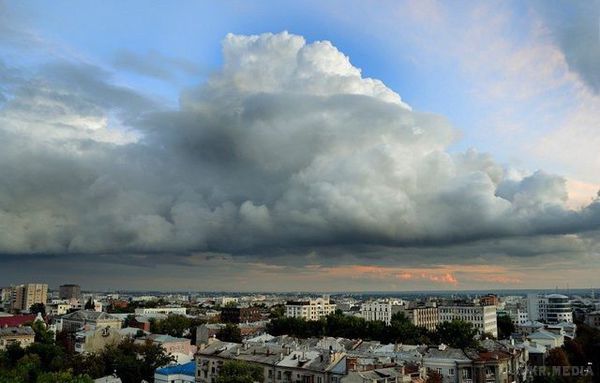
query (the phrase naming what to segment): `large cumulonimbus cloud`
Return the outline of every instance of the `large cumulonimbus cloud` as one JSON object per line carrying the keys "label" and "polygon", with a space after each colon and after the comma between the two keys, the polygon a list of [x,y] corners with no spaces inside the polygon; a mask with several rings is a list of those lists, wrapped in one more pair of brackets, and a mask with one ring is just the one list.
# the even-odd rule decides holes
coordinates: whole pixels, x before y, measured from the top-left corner
{"label": "large cumulonimbus cloud", "polygon": [[414,111],[379,80],[361,77],[361,72],[329,42],[307,43],[302,37],[285,33],[254,36],[228,35],[224,41],[224,67],[203,85],[183,93],[179,110],[157,112],[153,103],[127,89],[110,84],[106,73],[90,67],[56,66],[45,68],[31,78],[2,66],[4,101],[0,113],[0,254],[58,253],[184,253],[194,251],[268,254],[298,247],[346,246],[359,245],[420,246],[513,236],[572,233],[597,229],[600,224],[600,205],[597,201],[580,211],[567,210],[565,179],[539,171],[525,176],[501,167],[489,156],[472,150],[454,155],[446,150],[458,134],[443,117]]}

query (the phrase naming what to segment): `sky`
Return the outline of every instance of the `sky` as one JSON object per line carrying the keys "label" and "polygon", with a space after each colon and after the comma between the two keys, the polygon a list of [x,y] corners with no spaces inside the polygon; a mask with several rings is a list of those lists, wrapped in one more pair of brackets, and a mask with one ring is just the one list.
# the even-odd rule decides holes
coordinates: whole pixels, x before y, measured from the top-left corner
{"label": "sky", "polygon": [[599,287],[600,253],[600,1],[321,1],[121,2],[123,1],[0,1],[0,286],[26,282],[79,283],[83,289],[270,291],[379,291]]}

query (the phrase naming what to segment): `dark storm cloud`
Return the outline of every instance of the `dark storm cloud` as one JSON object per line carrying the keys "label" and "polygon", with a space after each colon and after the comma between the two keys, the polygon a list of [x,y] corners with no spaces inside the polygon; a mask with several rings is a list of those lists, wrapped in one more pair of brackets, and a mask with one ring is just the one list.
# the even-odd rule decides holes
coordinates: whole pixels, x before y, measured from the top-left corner
{"label": "dark storm cloud", "polygon": [[209,72],[207,68],[203,68],[199,65],[184,59],[169,57],[155,51],[151,51],[144,54],[140,54],[129,51],[121,51],[116,54],[113,64],[117,68],[133,72],[144,76],[156,78],[162,80],[174,80],[179,74],[183,74],[193,76],[204,76]]}
{"label": "dark storm cloud", "polygon": [[588,86],[596,92],[600,92],[600,1],[596,0],[586,1],[576,1],[554,0],[552,1],[540,1],[536,3],[538,10],[543,17],[553,36],[563,52],[567,62],[572,70],[578,73]]}
{"label": "dark storm cloud", "polygon": [[[511,239],[589,232],[600,227],[600,205],[597,201],[580,211],[567,210],[565,179],[539,171],[525,176],[513,176],[488,155],[471,150],[453,155],[446,150],[458,135],[443,117],[412,111],[399,96],[376,79],[363,78],[346,57],[325,41],[308,44],[300,37],[286,34],[226,37],[224,44],[225,67],[200,87],[183,93],[179,110],[158,111],[154,103],[131,90],[111,83],[109,74],[92,66],[58,64],[41,68],[39,73],[21,81],[0,110],[0,253],[81,256],[101,262],[112,262],[120,256],[123,264],[142,262],[187,262],[174,255],[210,252],[255,257],[315,253],[328,258],[359,252],[374,258],[438,253],[430,259],[441,259],[440,247],[446,249],[449,260],[469,246],[477,250],[462,252],[463,257],[476,257],[484,251],[483,242],[493,249],[493,240],[509,241],[507,247],[498,246],[498,253],[505,254]],[[510,256],[526,255],[527,240],[508,252]]]}

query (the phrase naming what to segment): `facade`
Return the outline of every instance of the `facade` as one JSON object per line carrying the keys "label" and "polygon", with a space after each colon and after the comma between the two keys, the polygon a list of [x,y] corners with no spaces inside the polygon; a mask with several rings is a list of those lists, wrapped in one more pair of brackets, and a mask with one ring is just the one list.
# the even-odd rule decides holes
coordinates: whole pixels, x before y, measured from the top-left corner
{"label": "facade", "polygon": [[61,285],[59,288],[59,298],[62,299],[77,299],[77,300],[81,298],[81,289],[79,285],[73,284],[64,284],[66,285]]}
{"label": "facade", "polygon": [[48,284],[43,284],[31,283],[15,286],[12,288],[12,309],[17,310],[28,310],[34,304],[39,303],[46,304],[47,298]]}
{"label": "facade", "polygon": [[522,351],[502,345],[497,342],[480,351],[455,349],[442,345],[430,348],[424,353],[423,364],[429,372],[433,371],[441,375],[443,383],[477,383],[481,382],[492,383],[507,383],[524,381],[524,368],[527,361],[526,356]]}
{"label": "facade", "polygon": [[306,320],[317,320],[334,312],[336,308],[336,306],[334,302],[330,300],[329,296],[326,295],[320,298],[312,299],[313,298],[303,301],[288,301],[285,306],[286,310],[285,315],[287,317],[302,318]]}
{"label": "facade", "polygon": [[224,362],[228,360],[240,360],[260,366],[264,369],[264,383],[304,382],[309,383],[340,383],[342,377],[346,375],[345,353],[314,349],[296,350],[291,347],[277,344],[253,344],[247,343],[241,344],[216,341],[196,353],[196,383],[214,383]]}
{"label": "facade", "polygon": [[589,326],[594,327],[598,329],[600,329],[600,311],[595,311],[593,312],[587,313],[585,317],[585,323]]}
{"label": "facade", "polygon": [[540,321],[548,323],[573,322],[573,317],[571,304],[567,296],[558,294],[545,295],[535,294],[527,294],[527,309],[529,321]]}
{"label": "facade", "polygon": [[186,307],[157,307],[155,308],[135,308],[135,315],[161,314],[173,314],[186,315]]}
{"label": "facade", "polygon": [[123,339],[118,328],[106,327],[100,327],[84,331],[76,332],[74,347],[75,351],[79,353],[93,353],[98,352],[110,345],[116,345]]}
{"label": "facade", "polygon": [[410,321],[411,320],[412,324],[419,327],[423,327],[431,331],[434,331],[440,322],[439,311],[438,307],[418,307],[403,311]]}
{"label": "facade", "polygon": [[32,328],[27,326],[28,327],[6,327],[0,328],[0,350],[4,350],[9,344],[19,343],[22,348],[25,348],[34,343],[35,333]]}
{"label": "facade", "polygon": [[439,316],[440,322],[459,320],[471,323],[480,335],[488,333],[496,337],[498,336],[497,325],[497,311],[495,306],[468,306],[443,306],[439,307]]}
{"label": "facade", "polygon": [[98,312],[90,310],[81,310],[68,314],[67,314],[60,318],[60,330],[71,332],[76,332],[82,329],[86,330],[95,329],[106,327],[110,327],[114,329],[121,329],[121,320],[109,314],[102,312]]}
{"label": "facade", "polygon": [[487,295],[479,298],[479,301],[480,305],[485,306],[498,306],[499,302],[498,297],[493,294],[489,294]]}
{"label": "facade", "polygon": [[169,335],[157,334],[151,334],[141,338],[136,339],[136,342],[141,343],[149,341],[155,344],[158,344],[162,346],[167,354],[172,354],[175,358],[177,363],[186,363],[192,360],[196,350],[195,346],[191,345],[191,339],[174,337]]}
{"label": "facade", "polygon": [[262,318],[260,310],[258,307],[222,307],[220,315],[221,322],[226,323],[232,323],[237,324],[241,323],[256,322],[261,320]]}
{"label": "facade", "polygon": [[351,371],[341,379],[341,383],[371,383],[375,382],[380,383],[409,383],[413,381],[410,375],[405,374],[404,368],[400,367],[390,367],[388,368],[384,368],[365,371]]}
{"label": "facade", "polygon": [[367,321],[381,321],[389,325],[391,323],[391,319],[394,314],[400,311],[404,307],[400,301],[392,301],[388,300],[386,301],[377,301],[367,302],[362,304],[360,310],[360,316]]}

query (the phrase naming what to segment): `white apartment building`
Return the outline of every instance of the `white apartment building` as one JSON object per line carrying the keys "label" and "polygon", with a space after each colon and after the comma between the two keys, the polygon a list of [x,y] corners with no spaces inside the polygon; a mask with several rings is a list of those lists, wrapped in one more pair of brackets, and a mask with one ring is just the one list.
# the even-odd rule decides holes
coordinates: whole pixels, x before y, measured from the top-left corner
{"label": "white apartment building", "polygon": [[395,300],[388,300],[386,301],[376,301],[366,302],[361,305],[360,312],[360,316],[367,321],[381,321],[389,325],[391,321],[392,315],[400,311],[404,306],[404,302]]}
{"label": "white apartment building", "polygon": [[403,311],[414,326],[423,327],[431,331],[435,330],[440,321],[439,314],[439,309],[436,307],[418,307],[414,308]]}
{"label": "white apartment building", "polygon": [[536,321],[540,321],[548,323],[573,322],[572,308],[568,297],[564,295],[558,294],[543,295],[537,294],[527,294],[527,310],[529,320]]}
{"label": "white apartment building", "polygon": [[497,311],[496,306],[441,306],[439,309],[439,318],[440,322],[459,320],[471,323],[478,332],[480,334],[488,333],[496,337],[498,336],[497,325]]}
{"label": "white apartment building", "polygon": [[135,308],[135,315],[161,314],[175,314],[186,315],[186,307],[157,307],[155,308]]}
{"label": "white apartment building", "polygon": [[328,295],[323,295],[325,296],[315,299],[309,298],[308,300],[298,301],[288,301],[286,305],[285,317],[301,318],[308,320],[317,320],[334,312],[336,308],[335,302],[331,301]]}

